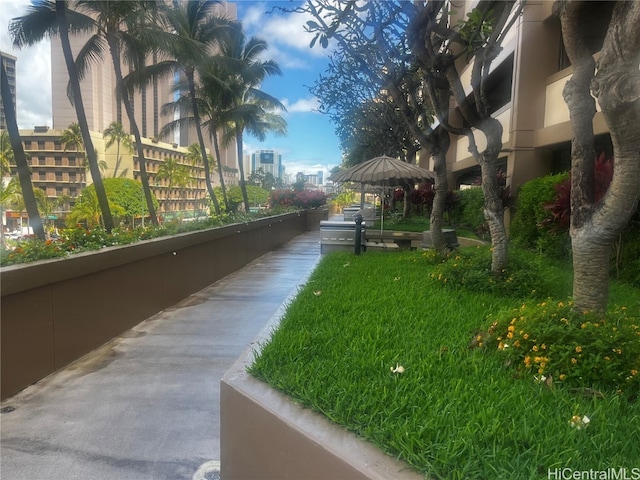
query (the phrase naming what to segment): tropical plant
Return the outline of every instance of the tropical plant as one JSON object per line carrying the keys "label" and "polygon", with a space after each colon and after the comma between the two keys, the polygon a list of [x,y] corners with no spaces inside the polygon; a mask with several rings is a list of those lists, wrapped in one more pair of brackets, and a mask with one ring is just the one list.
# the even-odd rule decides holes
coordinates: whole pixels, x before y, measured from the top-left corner
{"label": "tropical plant", "polygon": [[97,194],[99,204],[105,224],[105,228],[109,231],[113,228],[113,221],[103,184],[97,157],[90,134],[80,88],[80,78],[74,61],[69,39],[69,33],[89,32],[92,28],[92,22],[90,18],[68,8],[68,1],[43,0],[29,6],[27,15],[13,19],[10,24],[9,29],[14,45],[20,48],[38,43],[45,38],[50,38],[59,35],[69,77],[69,98],[74,106],[88,158],[89,166]]}
{"label": "tropical plant", "polygon": [[77,56],[76,63],[80,79],[84,76],[92,61],[102,58],[108,50],[113,64],[116,82],[116,92],[125,108],[136,143],[140,175],[152,224],[158,224],[154,206],[140,133],[135,117],[130,92],[124,85],[121,59],[124,58],[134,69],[143,63],[146,52],[141,37],[149,28],[149,23],[155,25],[155,12],[158,5],[155,1],[141,0],[137,1],[121,0],[79,0],[77,4],[79,9],[86,12],[92,20],[96,33],[90,37]]}
{"label": "tropical plant", "polygon": [[[129,154],[133,151],[134,145],[131,139],[131,135],[126,132],[120,122],[114,121],[103,131],[103,137],[108,139],[105,146],[108,150],[115,142],[116,146],[116,160],[112,176],[117,177],[119,168],[122,160],[120,152],[122,146]],[[126,175],[126,169],[119,175],[122,176]]]}
{"label": "tropical plant", "polygon": [[[238,25],[216,12],[218,2],[211,0],[198,0],[183,2],[174,0],[170,5],[165,5],[162,9],[162,17],[166,25],[167,34],[161,38],[159,45],[161,52],[170,59],[148,67],[138,75],[143,81],[148,78],[180,72],[185,76],[187,93],[185,97],[189,99],[189,110],[192,116],[187,122],[192,122],[195,127],[205,172],[205,179],[208,192],[217,214],[220,214],[220,207],[215,194],[210,176],[211,172],[202,130],[199,104],[196,89],[196,78],[198,70],[209,61],[214,49],[219,48],[225,37],[233,29]],[[162,129],[161,134],[165,135],[183,123],[179,121],[170,123]],[[178,91],[182,94],[185,90],[178,84]]]}
{"label": "tropical plant", "polygon": [[164,208],[165,212],[168,211],[173,190],[176,187],[183,189],[188,185],[191,179],[189,168],[185,165],[172,158],[168,158],[160,165],[155,177],[157,181],[167,180],[166,195],[164,203]]}
{"label": "tropical plant", "polygon": [[81,186],[84,187],[86,183],[86,178],[84,178],[84,173],[87,167],[87,163],[82,135],[79,124],[75,122],[68,126],[68,128],[63,131],[60,139],[65,151],[72,149],[77,152],[80,160],[80,165],[82,168],[83,179],[81,181]]}
{"label": "tropical plant", "polygon": [[0,132],[0,170],[1,176],[5,176],[11,174],[11,166],[14,162],[14,157],[13,150],[8,132],[5,129]]}
{"label": "tropical plant", "polygon": [[268,131],[283,136],[286,132],[286,120],[276,112],[286,110],[283,104],[274,97],[257,88],[268,75],[281,75],[280,67],[272,60],[262,61],[261,57],[267,49],[267,43],[263,40],[253,37],[248,40],[240,29],[233,31],[233,37],[223,44],[221,53],[226,60],[229,67],[227,80],[229,88],[228,107],[220,117],[225,133],[222,141],[226,146],[235,140],[237,149],[237,156],[240,175],[240,187],[243,193],[243,198],[246,212],[250,206],[246,190],[245,175],[243,163],[243,135],[246,131],[261,141],[265,139]]}

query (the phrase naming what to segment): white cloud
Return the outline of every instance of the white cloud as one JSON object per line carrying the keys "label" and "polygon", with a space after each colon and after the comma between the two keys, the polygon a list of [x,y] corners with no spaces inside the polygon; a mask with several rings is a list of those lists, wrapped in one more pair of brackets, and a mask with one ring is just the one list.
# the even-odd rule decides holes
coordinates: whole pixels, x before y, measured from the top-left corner
{"label": "white cloud", "polygon": [[[253,35],[262,38],[268,42],[272,59],[275,48],[280,50],[284,48],[289,49],[289,55],[292,55],[291,49],[312,57],[326,57],[332,50],[334,42],[330,42],[328,49],[324,49],[317,45],[310,47],[314,34],[305,31],[306,22],[313,19],[308,13],[291,13],[274,10],[268,2],[258,4],[249,8],[242,19],[245,29]],[[291,10],[301,2],[292,3]]]}
{"label": "white cloud", "polygon": [[315,97],[309,97],[311,98],[302,99],[298,100],[291,104],[287,98],[283,99],[282,102],[285,106],[287,110],[287,113],[296,113],[317,112],[319,107],[319,100]]}
{"label": "white cloud", "polygon": [[25,15],[27,7],[31,4],[29,0],[0,0],[2,11],[0,23],[0,49],[4,52],[17,57],[16,65],[17,115],[19,128],[31,128],[35,125],[51,125],[51,76],[50,53],[50,41],[46,40],[36,45],[19,50],[13,48],[12,41],[8,32],[8,25],[13,18]]}

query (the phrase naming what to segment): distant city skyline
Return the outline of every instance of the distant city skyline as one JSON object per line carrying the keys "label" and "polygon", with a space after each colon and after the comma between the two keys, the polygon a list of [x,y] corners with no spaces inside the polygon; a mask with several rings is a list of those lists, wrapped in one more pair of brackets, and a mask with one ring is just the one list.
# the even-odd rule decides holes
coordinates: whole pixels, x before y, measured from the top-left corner
{"label": "distant city skyline", "polygon": [[[244,154],[250,154],[256,150],[276,150],[280,152],[287,172],[314,174],[320,170],[327,174],[335,166],[341,163],[342,155],[334,129],[327,116],[317,113],[318,101],[308,90],[328,64],[327,53],[318,47],[309,48],[310,35],[304,32],[304,24],[308,19],[302,14],[267,13],[275,6],[283,6],[290,9],[303,2],[243,1],[236,2],[238,13],[238,19],[242,21],[248,36],[257,36],[266,40],[269,45],[267,57],[278,62],[283,72],[282,76],[267,78],[261,88],[281,101],[288,109],[283,115],[288,123],[288,135],[284,137],[269,135],[262,141],[246,135]],[[16,103],[19,128],[32,128],[36,125],[53,126],[51,80],[51,46],[49,40],[22,50],[14,50],[7,28],[11,19],[25,14],[30,0],[2,0],[2,27],[0,31],[0,50],[16,57],[17,97]]]}

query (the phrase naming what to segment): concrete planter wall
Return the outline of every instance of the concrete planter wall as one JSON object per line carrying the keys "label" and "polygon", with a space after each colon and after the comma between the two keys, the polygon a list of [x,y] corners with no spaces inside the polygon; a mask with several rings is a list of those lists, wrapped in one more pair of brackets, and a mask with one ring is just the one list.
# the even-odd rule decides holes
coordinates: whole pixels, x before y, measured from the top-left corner
{"label": "concrete planter wall", "polygon": [[310,226],[305,211],[268,218],[245,224],[240,224],[146,241],[131,245],[106,248],[100,251],[77,254],[64,259],[56,259],[6,267],[0,270],[1,300],[1,394],[3,399],[63,367],[142,321],[233,272],[305,231]]}
{"label": "concrete planter wall", "polygon": [[[254,349],[248,348],[221,380],[220,407],[221,476],[225,480],[316,480],[336,479],[345,480],[366,479],[389,480],[416,480],[425,478],[412,470],[408,465],[385,454],[372,444],[361,439],[330,422],[324,417],[299,405],[283,394],[251,376],[245,371],[254,359]],[[267,340],[281,318],[282,310],[274,317],[252,344],[256,349]]]}
{"label": "concrete planter wall", "polygon": [[320,229],[320,220],[328,220],[329,214],[329,208],[318,208],[320,209],[308,210],[306,211],[307,219],[307,230],[311,231]]}

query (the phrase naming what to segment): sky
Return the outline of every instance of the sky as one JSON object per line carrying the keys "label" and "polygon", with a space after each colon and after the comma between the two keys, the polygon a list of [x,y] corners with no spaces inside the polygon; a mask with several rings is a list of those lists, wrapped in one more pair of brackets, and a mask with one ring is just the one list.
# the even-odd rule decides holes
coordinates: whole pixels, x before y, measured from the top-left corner
{"label": "sky", "polygon": [[[331,168],[341,163],[341,150],[332,124],[327,116],[317,112],[318,101],[308,90],[325,70],[328,64],[328,51],[316,45],[312,50],[309,46],[312,35],[304,31],[305,22],[310,19],[303,14],[271,12],[274,6],[282,6],[290,9],[302,3],[298,1],[258,1],[240,0],[235,2],[247,36],[254,36],[264,39],[269,46],[265,59],[276,60],[282,71],[282,76],[269,77],[263,82],[261,89],[280,100],[287,108],[287,112],[283,113],[288,125],[288,134],[282,138],[269,134],[263,143],[245,134],[244,153],[248,154],[259,149],[276,150],[281,154],[287,173],[294,175],[298,172],[313,174],[324,170],[326,179]],[[19,50],[14,49],[8,33],[8,26],[12,18],[23,15],[32,0],[0,0],[0,50],[17,57],[17,112],[19,128],[31,128],[35,125],[52,125],[51,110],[51,87],[50,42],[45,41],[37,45]]]}

